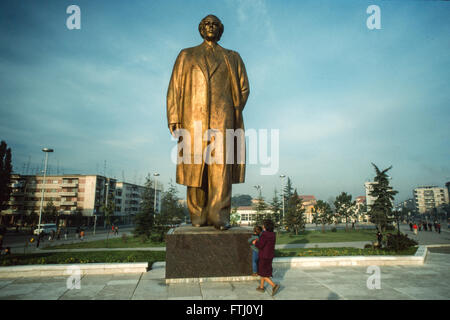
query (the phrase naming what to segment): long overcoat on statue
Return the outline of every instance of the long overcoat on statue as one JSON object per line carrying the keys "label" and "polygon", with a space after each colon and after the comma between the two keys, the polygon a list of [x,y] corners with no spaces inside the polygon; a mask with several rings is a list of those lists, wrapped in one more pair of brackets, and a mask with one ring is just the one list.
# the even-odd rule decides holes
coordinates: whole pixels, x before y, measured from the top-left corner
{"label": "long overcoat on statue", "polygon": [[[205,168],[204,154],[208,143],[205,139],[205,132],[209,129],[214,129],[222,132],[224,152],[226,158],[226,145],[227,129],[244,129],[242,113],[249,94],[249,84],[244,64],[240,56],[237,52],[225,49],[216,44],[214,51],[223,58],[218,66],[209,67],[206,58],[206,43],[195,47],[184,49],[179,53],[174,66],[167,94],[167,116],[168,124],[178,124],[190,134],[190,148],[180,148],[181,144],[179,139],[178,153],[186,159],[186,151],[190,156],[190,161],[181,161],[177,162],[176,179],[177,183],[192,187],[200,187],[202,183],[203,172]],[[234,157],[232,167],[232,183],[243,183],[245,179],[245,137],[241,139],[234,139]],[[236,158],[240,150],[240,159]],[[201,126],[201,133],[197,131]]]}

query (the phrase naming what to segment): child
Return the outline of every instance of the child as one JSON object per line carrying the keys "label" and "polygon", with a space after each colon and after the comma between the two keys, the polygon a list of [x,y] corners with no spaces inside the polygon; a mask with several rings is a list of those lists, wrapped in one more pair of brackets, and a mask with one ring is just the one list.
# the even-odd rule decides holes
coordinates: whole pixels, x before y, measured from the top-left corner
{"label": "child", "polygon": [[264,282],[268,282],[272,287],[272,296],[274,296],[280,287],[279,284],[275,284],[270,278],[272,277],[272,261],[274,256],[276,237],[275,233],[273,232],[274,228],[274,223],[268,219],[263,222],[263,232],[258,240],[253,240],[252,244],[253,243],[259,250],[258,275],[261,276],[261,281],[260,286],[256,290],[264,293]]}
{"label": "child", "polygon": [[253,230],[253,236],[247,241],[252,244],[251,245],[252,253],[252,264],[253,276],[257,276],[258,268],[258,252],[259,250],[253,243],[254,240],[258,240],[262,232],[262,228],[259,226],[255,226]]}

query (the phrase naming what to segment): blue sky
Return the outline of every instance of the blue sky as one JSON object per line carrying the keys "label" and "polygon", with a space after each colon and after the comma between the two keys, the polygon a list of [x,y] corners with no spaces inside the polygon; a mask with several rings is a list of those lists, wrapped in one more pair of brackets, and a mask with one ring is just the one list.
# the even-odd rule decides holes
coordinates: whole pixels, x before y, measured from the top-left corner
{"label": "blue sky", "polygon": [[[270,198],[281,183],[279,174],[289,175],[301,194],[312,194],[325,201],[345,190],[355,196],[365,195],[364,182],[374,178],[373,162],[383,169],[391,165],[392,184],[398,192],[397,201],[411,197],[413,187],[429,184],[443,186],[450,178],[450,145],[449,141],[450,105],[450,54],[450,1],[240,1],[236,0],[220,1],[7,1],[0,2],[0,137],[12,148],[14,167],[20,173],[29,161],[31,169],[42,168],[44,155],[40,150],[44,147],[55,148],[49,159],[50,172],[103,174],[106,160],[106,175],[132,182],[143,182],[147,173],[159,172],[164,183],[175,179],[175,166],[170,160],[170,152],[173,146],[166,123],[165,97],[173,63],[180,50],[202,43],[196,27],[206,14],[215,14],[222,20],[225,30],[220,43],[224,47],[238,51],[246,64],[251,92],[244,114],[246,129],[280,129],[280,168],[277,175],[260,176],[260,165],[248,165],[245,185],[233,185],[233,193],[257,194],[254,185],[261,185],[264,197]],[[366,7],[376,3],[381,9],[381,30],[368,30]],[[73,3],[81,8],[81,30],[68,30],[66,8]],[[179,186],[180,195],[184,197],[185,187]]]}

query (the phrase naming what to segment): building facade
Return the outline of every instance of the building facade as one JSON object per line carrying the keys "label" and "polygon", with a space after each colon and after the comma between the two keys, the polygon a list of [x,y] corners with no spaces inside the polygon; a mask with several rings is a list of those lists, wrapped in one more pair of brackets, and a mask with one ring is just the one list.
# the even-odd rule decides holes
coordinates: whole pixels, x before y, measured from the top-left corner
{"label": "building facade", "polygon": [[[122,222],[128,224],[133,222],[136,214],[140,211],[143,195],[146,191],[146,187],[138,185],[125,182],[117,182],[115,192],[115,216],[119,217],[124,221]],[[156,207],[155,205],[156,212],[161,212],[161,186],[159,183],[156,189]],[[151,189],[149,193],[154,194],[154,189]]]}
{"label": "building facade", "polygon": [[[95,221],[101,224],[104,222],[104,211],[110,201],[115,204],[114,219],[122,223],[131,222],[133,214],[139,209],[140,193],[144,187],[116,181],[117,180],[99,175],[47,175],[44,184],[44,177],[40,175],[26,175],[12,174],[11,179],[12,190],[7,210],[2,211],[1,222],[9,224],[21,224],[25,217],[35,214],[39,214],[41,206],[41,199],[43,194],[42,212],[51,202],[56,209],[58,216],[64,217],[76,215],[80,215],[85,218],[83,223],[91,225]],[[160,207],[161,187],[157,191],[157,205]],[[117,203],[116,198],[121,200]]]}
{"label": "building facade", "polygon": [[423,186],[417,188],[413,190],[414,200],[415,206],[417,211],[421,214],[428,213],[435,209],[439,209],[443,205],[449,203],[449,196],[447,188],[442,188],[435,186]]}

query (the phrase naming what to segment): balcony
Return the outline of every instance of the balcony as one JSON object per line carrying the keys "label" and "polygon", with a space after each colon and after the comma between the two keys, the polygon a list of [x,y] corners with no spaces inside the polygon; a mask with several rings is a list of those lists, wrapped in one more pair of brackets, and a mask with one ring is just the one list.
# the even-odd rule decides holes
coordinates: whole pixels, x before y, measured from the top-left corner
{"label": "balcony", "polygon": [[77,196],[77,192],[69,192],[61,191],[63,192],[59,192],[59,196],[61,196],[72,197]]}
{"label": "balcony", "polygon": [[62,182],[61,187],[67,187],[71,188],[79,186],[78,185],[78,181],[75,181],[71,182]]}
{"label": "balcony", "polygon": [[62,206],[72,206],[76,205],[76,201],[63,201],[59,204]]}

